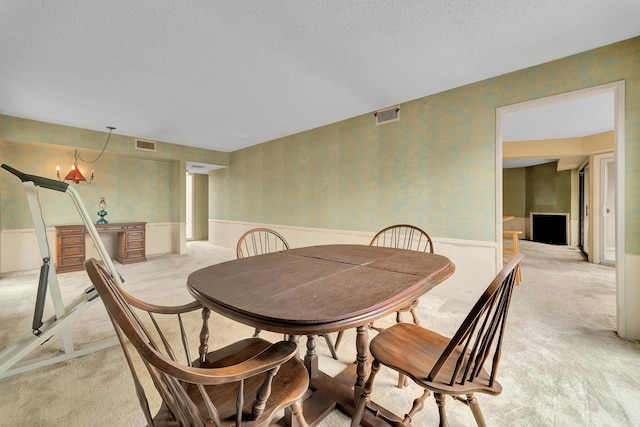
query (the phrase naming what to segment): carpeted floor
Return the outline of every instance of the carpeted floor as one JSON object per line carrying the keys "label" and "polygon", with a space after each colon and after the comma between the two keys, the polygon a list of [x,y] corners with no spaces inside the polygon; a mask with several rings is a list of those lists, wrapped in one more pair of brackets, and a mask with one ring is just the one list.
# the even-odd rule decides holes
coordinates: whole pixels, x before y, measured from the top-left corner
{"label": "carpeted floor", "polygon": [[[494,426],[640,426],[640,344],[619,339],[615,333],[616,300],[613,268],[585,263],[575,248],[522,241],[523,283],[514,291],[498,380],[504,387],[500,396],[478,396],[487,424]],[[130,375],[120,349],[116,346],[81,357],[0,380],[0,426],[144,426],[145,422],[138,405]],[[190,300],[184,284],[189,272],[209,264],[235,258],[232,250],[211,246],[204,242],[191,242],[187,254],[152,257],[149,262],[117,267],[126,280],[125,285],[132,294],[154,302],[174,304]],[[30,271],[0,276],[0,351],[30,332],[38,271]],[[455,330],[470,307],[432,293],[421,298],[418,312],[424,326],[449,335]],[[398,413],[405,413],[420,391],[413,385],[402,390],[395,388],[396,375],[384,369],[376,382],[373,399]],[[88,343],[113,333],[99,301],[75,323],[72,331],[78,341]],[[322,340],[318,341],[321,368],[331,374],[337,373],[354,359],[354,331],[347,331],[337,362],[331,359]],[[252,329],[212,313],[212,346],[250,336]],[[89,284],[85,272],[58,275],[63,294],[70,301]],[[447,410],[452,425],[471,426],[476,425],[468,408],[449,399]],[[414,419],[414,426],[437,425],[437,408],[431,397],[424,408]],[[349,418],[334,410],[319,426],[349,426]],[[61,346],[55,337],[28,357],[54,352]],[[279,335],[263,333],[268,339],[279,340]]]}

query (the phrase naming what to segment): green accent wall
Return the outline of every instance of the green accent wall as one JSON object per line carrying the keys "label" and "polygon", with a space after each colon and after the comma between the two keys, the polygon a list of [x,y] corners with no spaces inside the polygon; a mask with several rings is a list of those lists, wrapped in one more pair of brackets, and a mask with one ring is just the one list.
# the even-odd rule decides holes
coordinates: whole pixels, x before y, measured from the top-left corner
{"label": "green accent wall", "polygon": [[526,201],[526,190],[527,190],[525,177],[526,173],[526,168],[511,168],[503,170],[503,215],[508,216],[514,216],[517,218],[523,218],[527,216]]}
{"label": "green accent wall", "polygon": [[503,169],[503,215],[512,215],[518,218],[529,218],[531,212],[558,213],[571,213],[571,219],[578,220],[573,208],[574,200],[578,196],[576,187],[576,195],[572,194],[574,171],[569,170],[563,171],[557,171],[557,163],[553,162],[524,168]]}
{"label": "green accent wall", "polygon": [[526,209],[525,216],[528,217],[531,212],[560,213],[571,213],[571,171],[569,170],[558,172],[556,162],[525,168],[526,192]]}
{"label": "green accent wall", "polygon": [[[213,171],[210,180],[210,214],[212,219],[248,221],[321,228],[373,231],[396,222],[414,223],[428,231],[432,236],[487,241],[496,241],[495,184],[496,108],[509,105],[622,80],[626,81],[625,166],[626,252],[640,254],[640,106],[640,36],[632,39],[401,104],[400,121],[375,127],[373,113],[361,116],[231,153],[230,168]],[[546,201],[536,199],[535,205],[544,205]]]}

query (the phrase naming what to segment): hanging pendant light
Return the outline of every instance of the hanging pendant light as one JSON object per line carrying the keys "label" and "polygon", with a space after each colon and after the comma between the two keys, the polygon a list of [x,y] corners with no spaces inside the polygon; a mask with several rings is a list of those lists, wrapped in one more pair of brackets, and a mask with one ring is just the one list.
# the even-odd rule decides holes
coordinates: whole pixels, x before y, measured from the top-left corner
{"label": "hanging pendant light", "polygon": [[[80,156],[77,149],[73,153],[74,158],[74,162],[66,176],[62,180],[60,173],[60,168],[58,165],[56,168],[56,175],[60,181],[70,181],[78,184],[83,181],[89,183],[91,183],[94,177],[94,172],[92,169],[90,178],[87,180],[81,172],[78,166],[78,159],[84,161]],[[85,161],[85,163],[94,163],[101,157],[105,150],[109,142],[112,131],[117,128],[111,126],[107,126],[107,129],[109,129],[109,133],[107,139],[103,148],[101,152],[96,159],[90,162]]]}
{"label": "hanging pendant light", "polygon": [[[88,181],[81,172],[78,166],[78,159],[79,155],[77,150],[75,150],[74,155],[74,162],[70,170],[64,178],[64,181],[70,181],[78,184],[83,181],[90,183],[93,179],[95,174],[91,170],[91,176]],[[60,167],[58,166],[56,167],[57,173],[57,177],[62,181],[60,174]]]}

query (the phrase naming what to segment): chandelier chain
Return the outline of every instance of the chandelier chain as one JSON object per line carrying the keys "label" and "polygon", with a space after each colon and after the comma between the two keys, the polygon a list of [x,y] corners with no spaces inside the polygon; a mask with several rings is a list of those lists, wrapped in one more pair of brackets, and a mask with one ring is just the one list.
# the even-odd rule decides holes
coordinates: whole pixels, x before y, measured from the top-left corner
{"label": "chandelier chain", "polygon": [[92,161],[88,161],[82,158],[78,152],[77,157],[82,161],[86,163],[91,164],[97,162],[101,157],[104,153],[110,140],[111,135],[113,130],[117,129],[116,128],[111,126],[107,126],[108,130],[109,128],[109,133],[106,140],[104,145],[99,155]]}

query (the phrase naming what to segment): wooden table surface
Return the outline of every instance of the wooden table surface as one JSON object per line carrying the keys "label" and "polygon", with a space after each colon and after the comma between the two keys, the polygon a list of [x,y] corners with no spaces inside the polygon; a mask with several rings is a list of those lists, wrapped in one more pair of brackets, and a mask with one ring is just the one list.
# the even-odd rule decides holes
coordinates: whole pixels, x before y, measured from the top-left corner
{"label": "wooden table surface", "polygon": [[[307,335],[313,338],[308,342],[305,363],[310,373],[312,387],[317,393],[317,401],[330,402],[329,407],[321,409],[309,398],[305,403],[305,416],[310,425],[314,425],[337,405],[349,414],[368,374],[368,323],[392,313],[424,294],[453,274],[455,267],[448,258],[440,255],[399,249],[360,245],[323,245],[294,249],[220,263],[198,270],[188,276],[187,285],[193,296],[205,306],[227,317],[255,328],[288,334],[294,336]],[[357,364],[355,368],[355,387],[352,373],[342,375],[336,380],[319,371],[313,336],[357,327]]]}

